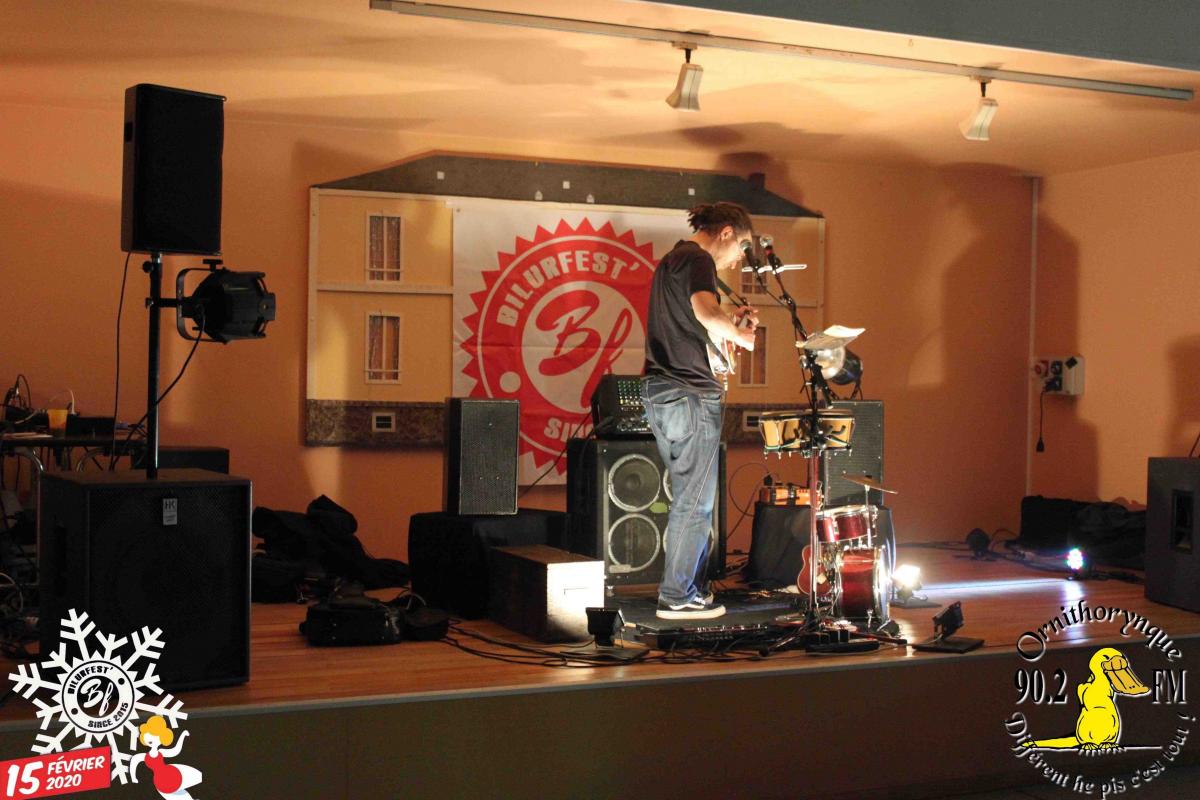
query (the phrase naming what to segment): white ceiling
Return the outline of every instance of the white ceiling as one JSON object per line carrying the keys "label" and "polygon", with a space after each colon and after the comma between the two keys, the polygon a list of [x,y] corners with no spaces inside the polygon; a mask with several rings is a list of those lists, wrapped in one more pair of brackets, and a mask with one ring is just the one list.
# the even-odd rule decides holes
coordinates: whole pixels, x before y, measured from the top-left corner
{"label": "white ceiling", "polygon": [[[110,0],[100,3],[35,3],[0,0],[0,103],[120,108],[126,85],[153,82],[224,94],[228,117],[308,125],[325,125],[549,143],[576,148],[694,149],[717,155],[885,164],[992,167],[1022,173],[1049,174],[1200,149],[1200,101],[1169,101],[1011,83],[992,83],[988,95],[1000,101],[990,143],[967,142],[958,132],[957,123],[974,108],[979,88],[966,78],[788,56],[701,49],[692,59],[705,67],[699,114],[677,112],[662,102],[674,83],[683,54],[662,43],[405,16],[370,9],[368,0]],[[1196,89],[1200,75],[1179,70],[620,0],[574,3],[531,0],[461,0],[472,7],[580,18],[1017,70]]]}

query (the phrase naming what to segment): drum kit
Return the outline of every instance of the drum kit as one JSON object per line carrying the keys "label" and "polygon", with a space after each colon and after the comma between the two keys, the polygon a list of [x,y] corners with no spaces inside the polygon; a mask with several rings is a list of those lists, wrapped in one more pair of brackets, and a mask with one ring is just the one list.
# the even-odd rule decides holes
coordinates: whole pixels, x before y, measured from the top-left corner
{"label": "drum kit", "polygon": [[[852,415],[841,409],[818,409],[815,416],[808,410],[763,413],[758,420],[765,453],[787,454],[800,453],[810,459],[810,481],[807,491],[811,504],[817,558],[812,557],[813,547],[811,542],[803,550],[803,565],[795,583],[799,593],[809,598],[810,616],[819,622],[822,614],[853,621],[873,630],[889,621],[890,576],[884,543],[878,529],[879,510],[875,505],[865,504],[821,508],[821,493],[815,485],[815,465],[820,462],[813,456],[824,451],[849,452],[855,422]],[[865,493],[874,490],[889,494],[898,493],[866,475],[843,475],[844,479],[863,487]],[[819,434],[814,437],[809,432],[815,429]]]}

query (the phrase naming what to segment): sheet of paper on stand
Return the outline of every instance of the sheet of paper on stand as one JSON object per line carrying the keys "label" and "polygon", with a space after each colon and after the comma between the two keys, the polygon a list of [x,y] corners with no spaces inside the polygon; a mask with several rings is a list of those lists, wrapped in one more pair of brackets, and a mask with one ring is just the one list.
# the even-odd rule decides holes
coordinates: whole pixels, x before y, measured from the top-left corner
{"label": "sheet of paper on stand", "polygon": [[851,328],[839,325],[833,325],[823,331],[814,333],[807,338],[803,344],[805,350],[828,350],[846,346],[864,332],[866,328]]}

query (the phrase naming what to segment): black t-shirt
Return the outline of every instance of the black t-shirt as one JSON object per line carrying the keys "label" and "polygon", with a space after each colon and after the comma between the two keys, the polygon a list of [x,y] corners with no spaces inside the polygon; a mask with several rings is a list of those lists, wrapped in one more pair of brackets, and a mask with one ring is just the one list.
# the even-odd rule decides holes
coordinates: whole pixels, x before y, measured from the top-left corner
{"label": "black t-shirt", "polygon": [[711,291],[719,300],[715,262],[707,252],[693,241],[680,241],[660,262],[654,274],[650,295],[645,352],[645,375],[661,375],[703,391],[721,390],[721,385],[711,371],[706,346],[709,340],[706,330],[696,318],[691,305],[691,295],[699,291]]}

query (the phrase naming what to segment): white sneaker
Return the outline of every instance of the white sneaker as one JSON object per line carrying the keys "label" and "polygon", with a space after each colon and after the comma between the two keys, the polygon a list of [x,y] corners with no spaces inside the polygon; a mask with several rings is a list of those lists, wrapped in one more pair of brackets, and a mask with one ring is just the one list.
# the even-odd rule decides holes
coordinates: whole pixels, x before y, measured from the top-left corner
{"label": "white sneaker", "polygon": [[656,616],[661,619],[707,619],[716,618],[724,615],[727,611],[723,605],[714,605],[711,601],[705,602],[699,597],[686,603],[677,605],[673,604],[666,604],[660,601],[657,608]]}

